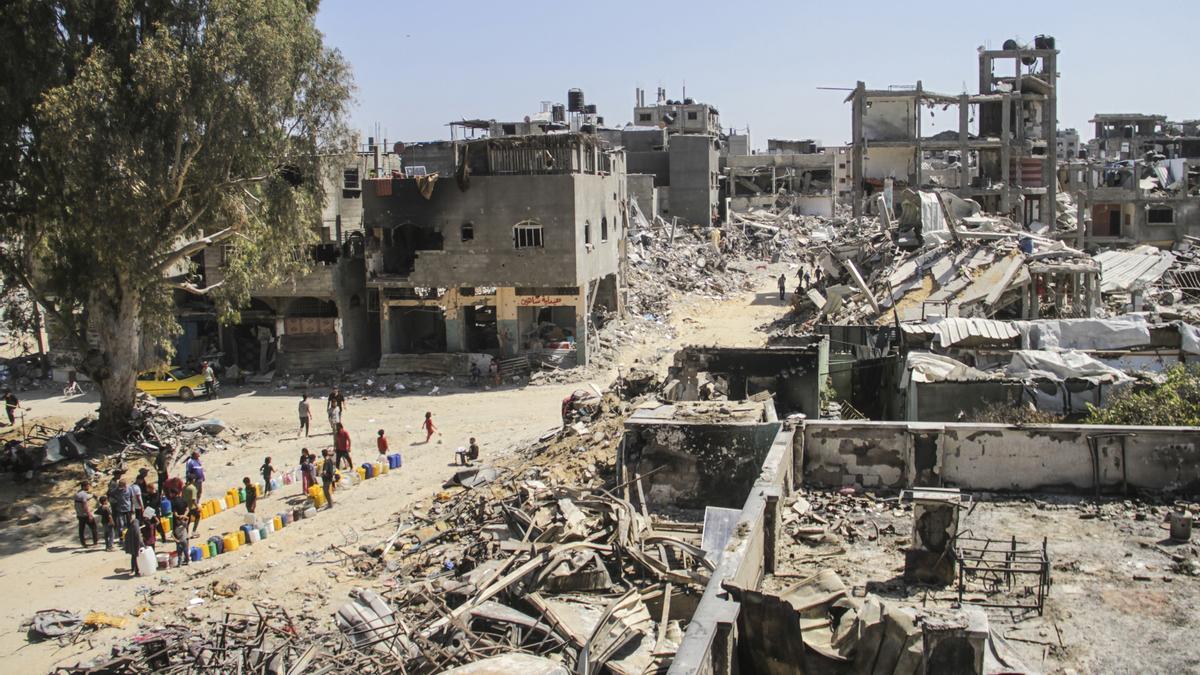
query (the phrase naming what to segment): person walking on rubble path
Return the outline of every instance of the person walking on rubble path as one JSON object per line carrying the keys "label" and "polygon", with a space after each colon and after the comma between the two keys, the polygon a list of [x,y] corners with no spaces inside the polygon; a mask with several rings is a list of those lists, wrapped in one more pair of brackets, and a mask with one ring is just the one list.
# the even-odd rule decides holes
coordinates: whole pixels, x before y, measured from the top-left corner
{"label": "person walking on rubble path", "polygon": [[777,282],[778,286],[779,298],[780,302],[784,301],[786,294],[786,278],[785,274],[781,273],[778,278]]}
{"label": "person walking on rubble path", "polygon": [[337,430],[341,423],[341,408],[336,406],[330,405],[327,409],[328,420],[331,428],[331,434],[336,436]]}
{"label": "person walking on rubble path", "polygon": [[340,422],[336,427],[335,440],[335,462],[338,468],[342,468],[342,461],[345,460],[346,464],[345,468],[353,470],[354,466],[351,455],[351,438],[349,433]]}
{"label": "person walking on rubble path", "polygon": [[303,394],[298,408],[300,423],[300,429],[303,433],[305,437],[309,437],[311,414],[311,409],[307,394]]}
{"label": "person walking on rubble path", "polygon": [[330,450],[326,449],[322,451],[323,460],[321,469],[322,489],[329,508],[333,507],[332,488],[336,472],[336,466]]}
{"label": "person walking on rubble path", "polygon": [[[6,389],[4,395],[4,400],[5,410],[9,426],[15,425],[15,414],[16,410],[22,408],[18,398],[10,389]],[[28,408],[23,409],[28,410]]]}
{"label": "person walking on rubble path", "polygon": [[98,543],[97,522],[91,506],[91,501],[93,497],[90,492],[90,484],[85,481],[80,484],[80,489],[74,496],[74,507],[78,524],[78,535],[82,547],[88,546],[85,540],[85,529],[90,528],[93,546]]}
{"label": "person walking on rubble path", "polygon": [[427,433],[424,443],[428,444],[430,439],[434,433],[440,433],[437,428],[432,419],[432,412],[427,411],[421,426]]}
{"label": "person walking on rubble path", "polygon": [[203,375],[208,401],[216,397],[218,384],[216,378],[214,370],[208,361],[203,361],[201,371]]}

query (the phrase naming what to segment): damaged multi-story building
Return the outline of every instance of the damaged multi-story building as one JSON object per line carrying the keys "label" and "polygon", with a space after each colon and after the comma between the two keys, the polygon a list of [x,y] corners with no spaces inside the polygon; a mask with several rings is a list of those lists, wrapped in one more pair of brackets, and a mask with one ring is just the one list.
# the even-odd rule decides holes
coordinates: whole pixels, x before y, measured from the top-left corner
{"label": "damaged multi-story building", "polygon": [[768,139],[766,153],[757,153],[747,150],[740,153],[730,152],[721,158],[723,172],[726,178],[726,197],[733,212],[745,212],[758,208],[770,208],[785,204],[789,205],[795,214],[832,217],[839,186],[836,178],[839,164],[845,170],[847,158],[843,149],[822,147],[817,140]]}
{"label": "damaged multi-story building", "polygon": [[646,105],[644,90],[637,89],[633,124],[622,129],[602,129],[597,131],[610,145],[623,147],[626,153],[630,196],[637,202],[640,210],[649,217],[659,216],[668,221],[677,218],[684,223],[707,225],[722,217],[719,198],[720,180],[719,154],[723,143],[718,111],[714,106],[687,98],[680,100],[667,99],[665,89],[659,88],[654,105]]}
{"label": "damaged multi-story building", "polygon": [[405,147],[405,164],[437,165],[444,171],[398,172],[365,181],[364,225],[366,229],[366,283],[378,300],[382,369],[428,369],[455,372],[470,366],[462,358],[431,367],[427,354],[489,354],[503,358],[525,355],[586,363],[594,315],[620,313],[620,263],[627,224],[624,152],[604,147],[597,135],[582,133],[556,133],[520,136],[504,136],[418,146],[411,156]]}
{"label": "damaged multi-story building", "polygon": [[[214,358],[224,367],[236,366],[241,373],[272,373],[301,374],[324,370],[346,370],[373,365],[378,354],[365,274],[362,189],[365,180],[374,175],[389,174],[400,166],[398,156],[371,137],[360,152],[326,159],[320,179],[326,193],[321,220],[313,225],[313,241],[295,252],[306,269],[289,283],[253,289],[249,305],[240,310],[240,321],[233,325],[222,325],[211,302],[206,297],[178,293],[176,315],[183,331],[176,341],[176,363],[195,365],[202,358]],[[209,286],[221,283],[231,246],[209,246],[193,258],[198,284]]]}
{"label": "damaged multi-story building", "polygon": [[[1054,223],[1057,212],[1056,166],[1058,53],[1053,37],[1040,36],[1029,46],[1008,39],[1000,50],[980,48],[978,94],[949,95],[927,89],[919,79],[913,87],[870,89],[861,80],[845,101],[852,103],[851,175],[855,218],[862,215],[864,195],[906,188],[941,187],[979,203],[986,212],[1010,216],[1021,225]],[[928,135],[926,128],[949,117],[946,130]]]}
{"label": "damaged multi-story building", "polygon": [[1170,122],[1165,115],[1129,114],[1096,114],[1093,119],[1095,137],[1089,144],[1089,157],[1076,191],[1085,244],[1137,243],[1169,246],[1183,240],[1184,236],[1200,236],[1200,121]]}

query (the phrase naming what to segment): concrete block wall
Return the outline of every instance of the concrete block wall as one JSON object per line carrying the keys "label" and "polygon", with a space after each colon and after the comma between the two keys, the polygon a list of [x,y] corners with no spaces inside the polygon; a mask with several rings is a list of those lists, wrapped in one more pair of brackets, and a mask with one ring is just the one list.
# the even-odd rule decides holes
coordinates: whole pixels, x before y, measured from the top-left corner
{"label": "concrete block wall", "polygon": [[774,571],[775,553],[781,521],[780,512],[782,500],[790,494],[796,483],[793,469],[797,464],[794,454],[801,437],[794,428],[784,424],[778,431],[762,464],[760,473],[742,507],[738,522],[687,628],[669,671],[670,675],[729,675],[740,672],[737,663],[737,620],[739,604],[731,599],[724,585],[730,583],[745,588],[756,588],[766,574]]}
{"label": "concrete block wall", "polygon": [[1157,491],[1200,492],[1200,427],[1127,427],[1088,425],[1013,426],[994,424],[924,424],[856,421],[844,422],[815,421],[806,424],[803,431],[803,453],[795,470],[808,481],[829,486],[856,484],[866,487],[894,488],[941,484],[971,490],[1019,491],[1056,490],[1119,493],[1127,488]]}
{"label": "concrete block wall", "polygon": [[716,176],[719,170],[719,156],[714,137],[702,135],[677,135],[671,137],[669,150],[670,158],[671,215],[680,217],[688,224],[711,225],[712,210],[717,202]]}

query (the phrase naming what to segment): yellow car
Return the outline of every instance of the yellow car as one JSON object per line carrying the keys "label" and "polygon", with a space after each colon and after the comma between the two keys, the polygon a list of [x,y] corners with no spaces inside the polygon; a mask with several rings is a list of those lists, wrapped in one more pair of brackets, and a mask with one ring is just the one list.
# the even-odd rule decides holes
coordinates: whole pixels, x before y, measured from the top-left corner
{"label": "yellow car", "polygon": [[198,394],[203,394],[207,393],[203,374],[190,374],[181,368],[170,369],[141,371],[137,376],[136,385],[139,390],[156,397],[170,397],[177,396],[184,400],[191,400]]}

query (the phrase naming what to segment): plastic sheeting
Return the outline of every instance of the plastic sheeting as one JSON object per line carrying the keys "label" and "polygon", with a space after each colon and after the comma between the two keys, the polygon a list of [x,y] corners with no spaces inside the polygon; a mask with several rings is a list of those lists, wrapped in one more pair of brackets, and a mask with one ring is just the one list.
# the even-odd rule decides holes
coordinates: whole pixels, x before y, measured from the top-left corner
{"label": "plastic sheeting", "polygon": [[907,356],[905,375],[901,384],[906,389],[910,381],[924,383],[931,382],[981,380],[992,379],[990,375],[947,356],[924,352],[909,352]]}
{"label": "plastic sheeting", "polygon": [[1012,354],[1012,360],[1004,371],[1008,376],[1022,380],[1045,379],[1060,381],[1070,378],[1090,380],[1094,383],[1113,383],[1132,379],[1124,373],[1080,351],[1055,352],[1040,350],[1015,350]]}
{"label": "plastic sheeting", "polygon": [[1200,354],[1200,330],[1196,327],[1178,320],[1174,324],[1177,328],[1180,334],[1181,340],[1181,351],[1191,354]]}
{"label": "plastic sheeting", "polygon": [[1143,315],[1126,315],[1108,319],[1068,319],[1035,321],[1022,324],[1022,346],[1028,349],[1045,350],[1114,350],[1150,345],[1150,327]]}

